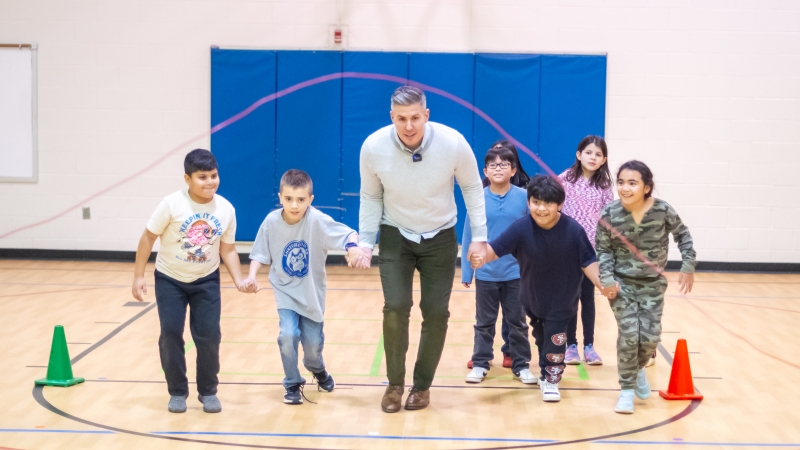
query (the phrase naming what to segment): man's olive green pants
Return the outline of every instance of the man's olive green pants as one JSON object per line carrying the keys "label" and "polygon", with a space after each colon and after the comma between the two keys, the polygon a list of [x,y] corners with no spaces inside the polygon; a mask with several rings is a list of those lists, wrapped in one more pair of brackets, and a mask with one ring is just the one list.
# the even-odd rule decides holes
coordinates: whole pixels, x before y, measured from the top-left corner
{"label": "man's olive green pants", "polygon": [[455,273],[455,261],[457,253],[457,242],[455,228],[444,229],[430,239],[424,239],[418,244],[403,237],[396,227],[380,225],[380,262],[379,267],[385,302],[384,307],[383,331],[388,380],[391,385],[404,384],[405,372],[405,359],[409,344],[409,316],[413,304],[412,295],[413,279],[415,269],[420,272],[421,298],[419,304],[423,319],[414,372],[413,386],[420,390],[430,389],[443,349],[449,320],[449,304]]}

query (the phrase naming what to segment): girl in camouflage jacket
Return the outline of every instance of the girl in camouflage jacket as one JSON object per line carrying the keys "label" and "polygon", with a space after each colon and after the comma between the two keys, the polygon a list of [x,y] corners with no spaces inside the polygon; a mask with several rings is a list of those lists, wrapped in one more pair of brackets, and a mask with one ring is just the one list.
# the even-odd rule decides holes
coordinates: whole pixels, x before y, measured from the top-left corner
{"label": "girl in camouflage jacket", "polygon": [[652,172],[644,163],[633,160],[623,164],[616,175],[619,199],[606,206],[601,213],[596,236],[596,243],[601,281],[604,286],[620,285],[619,295],[610,303],[618,325],[617,358],[621,391],[615,412],[629,414],[634,413],[633,398],[647,399],[650,395],[650,387],[647,381],[644,368],[660,341],[662,313],[667,282],[663,272],[667,262],[669,240],[668,236],[671,232],[682,256],[682,266],[678,281],[680,293],[690,293],[693,283],[696,258],[691,234],[674,209],[665,201],[651,197],[654,186]]}

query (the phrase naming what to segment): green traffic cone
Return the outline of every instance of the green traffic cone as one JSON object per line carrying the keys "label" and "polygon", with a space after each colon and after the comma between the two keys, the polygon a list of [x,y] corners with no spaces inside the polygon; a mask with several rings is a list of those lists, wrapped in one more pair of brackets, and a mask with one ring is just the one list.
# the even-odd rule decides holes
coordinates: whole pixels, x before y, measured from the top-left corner
{"label": "green traffic cone", "polygon": [[41,385],[67,387],[84,382],[84,378],[74,378],[73,374],[63,326],[55,326],[46,378],[36,380],[34,385]]}

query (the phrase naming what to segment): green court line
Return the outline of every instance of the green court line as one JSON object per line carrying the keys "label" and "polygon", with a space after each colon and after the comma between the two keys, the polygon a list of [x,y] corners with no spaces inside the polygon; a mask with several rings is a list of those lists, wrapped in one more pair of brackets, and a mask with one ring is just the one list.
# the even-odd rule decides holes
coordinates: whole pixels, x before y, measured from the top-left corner
{"label": "green court line", "polygon": [[384,352],[384,337],[382,333],[377,346],[376,351],[371,368],[370,372],[370,376],[378,376],[381,363],[383,358]]}
{"label": "green court line", "polygon": [[589,376],[583,363],[584,362],[580,362],[576,367],[579,376],[579,380],[589,380]]}

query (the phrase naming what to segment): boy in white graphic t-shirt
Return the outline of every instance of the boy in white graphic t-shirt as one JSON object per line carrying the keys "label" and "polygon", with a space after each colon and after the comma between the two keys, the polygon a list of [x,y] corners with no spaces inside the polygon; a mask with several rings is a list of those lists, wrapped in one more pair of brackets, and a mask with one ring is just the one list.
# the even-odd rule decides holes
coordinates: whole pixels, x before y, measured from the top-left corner
{"label": "boy in white graphic t-shirt", "polygon": [[368,264],[358,244],[358,236],[355,231],[310,206],[313,199],[313,187],[311,179],[305,172],[298,170],[289,170],[282,177],[280,183],[280,200],[283,208],[272,212],[266,217],[259,230],[250,255],[251,263],[248,278],[242,282],[239,289],[243,292],[257,292],[259,288],[255,277],[262,264],[270,265],[269,280],[273,288],[279,317],[279,331],[278,341],[285,377],[283,383],[285,390],[284,403],[293,405],[303,403],[302,388],[305,382],[298,369],[298,344],[302,343],[304,355],[303,364],[317,380],[319,390],[329,392],[333,390],[335,385],[333,378],[326,370],[321,353],[324,345],[323,320],[325,305],[325,265],[328,251],[342,249],[347,250],[347,259],[352,267],[366,268]]}
{"label": "boy in white graphic t-shirt", "polygon": [[187,306],[191,308],[190,329],[197,351],[197,391],[205,413],[221,412],[221,405],[217,397],[219,362],[221,293],[219,269],[220,257],[238,287],[242,280],[240,261],[234,244],[236,227],[235,210],[227,200],[216,194],[220,182],[216,160],[209,150],[195,149],[187,154],[184,161],[186,188],[164,198],[155,210],[140,240],[136,255],[135,272],[132,290],[133,296],[141,302],[147,293],[144,271],[156,239],[161,238],[161,244],[156,261],[155,280],[155,292],[161,330],[159,341],[160,358],[171,398],[167,409],[174,413],[186,412],[186,399],[189,395],[183,336]]}

